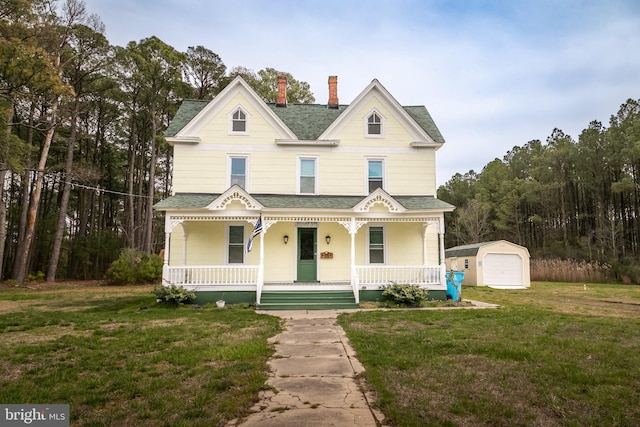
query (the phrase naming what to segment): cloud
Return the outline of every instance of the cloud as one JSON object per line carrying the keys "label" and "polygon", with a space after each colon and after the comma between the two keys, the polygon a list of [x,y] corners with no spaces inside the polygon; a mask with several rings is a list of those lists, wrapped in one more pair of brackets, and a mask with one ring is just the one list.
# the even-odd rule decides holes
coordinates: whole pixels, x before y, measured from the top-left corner
{"label": "cloud", "polygon": [[339,75],[339,102],[350,103],[373,78],[377,78],[402,105],[426,105],[447,141],[438,154],[438,182],[443,183],[457,172],[478,171],[491,160],[503,157],[509,149],[535,139],[545,140],[556,126],[575,138],[593,120],[607,121],[627,98],[640,98],[640,3],[635,0],[565,0],[561,2],[550,0],[473,0],[461,1],[441,0],[355,1],[329,0],[214,2],[202,0],[87,0],[87,9],[101,17],[107,26],[107,37],[112,44],[125,45],[129,41],[155,35],[180,50],[200,44],[219,54],[228,68],[241,65],[257,70],[268,67],[292,73],[296,78],[308,82],[318,102],[327,102],[327,76]]}

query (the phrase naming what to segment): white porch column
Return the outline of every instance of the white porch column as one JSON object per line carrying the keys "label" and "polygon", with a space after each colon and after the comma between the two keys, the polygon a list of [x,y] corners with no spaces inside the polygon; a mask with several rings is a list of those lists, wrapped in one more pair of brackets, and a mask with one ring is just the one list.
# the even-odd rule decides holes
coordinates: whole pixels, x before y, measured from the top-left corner
{"label": "white porch column", "polygon": [[422,227],[422,239],[423,259],[423,265],[426,267],[428,265],[427,254],[427,229],[428,231],[429,224],[423,224]]}
{"label": "white porch column", "polygon": [[264,282],[264,244],[265,236],[267,229],[266,223],[263,217],[263,225],[260,234],[260,244],[259,267],[257,280],[256,287],[256,305],[260,304],[262,290]]}
{"label": "white porch column", "polygon": [[187,225],[186,223],[182,223],[183,231],[183,250],[182,265],[186,267],[187,259],[187,242],[188,238],[187,229]]}
{"label": "white porch column", "polygon": [[169,225],[171,221],[170,215],[167,214],[165,217],[165,237],[164,252],[162,274],[162,284],[168,283],[169,279],[169,263],[170,241],[170,227]]}
{"label": "white porch column", "polygon": [[423,261],[423,265],[424,269],[423,270],[422,277],[424,281],[427,281],[428,277],[426,276],[428,275],[427,270],[428,263],[427,254],[427,233],[429,225],[427,222],[426,224],[422,224],[422,239]]}
{"label": "white porch column", "polygon": [[358,228],[356,223],[355,218],[351,218],[351,222],[350,226],[348,230],[350,235],[350,251],[351,273],[351,284],[354,294],[355,302],[359,304],[359,280],[356,267],[355,258],[355,238]]}
{"label": "white porch column", "polygon": [[356,221],[356,217],[352,217],[349,221],[344,220],[338,221],[347,230],[350,235],[350,240],[351,244],[350,251],[351,279],[351,284],[355,299],[356,303],[359,303],[359,278],[357,272],[355,257],[355,239],[357,232],[360,227],[366,223],[366,221]]}

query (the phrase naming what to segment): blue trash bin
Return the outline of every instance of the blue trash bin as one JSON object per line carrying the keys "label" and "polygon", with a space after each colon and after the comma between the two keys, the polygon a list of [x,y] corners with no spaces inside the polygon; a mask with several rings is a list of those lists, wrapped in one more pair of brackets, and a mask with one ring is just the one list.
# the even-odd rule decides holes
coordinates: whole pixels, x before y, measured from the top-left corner
{"label": "blue trash bin", "polygon": [[446,278],[447,289],[446,293],[447,297],[456,302],[461,300],[461,285],[464,278],[464,272],[458,271],[454,272],[448,271]]}

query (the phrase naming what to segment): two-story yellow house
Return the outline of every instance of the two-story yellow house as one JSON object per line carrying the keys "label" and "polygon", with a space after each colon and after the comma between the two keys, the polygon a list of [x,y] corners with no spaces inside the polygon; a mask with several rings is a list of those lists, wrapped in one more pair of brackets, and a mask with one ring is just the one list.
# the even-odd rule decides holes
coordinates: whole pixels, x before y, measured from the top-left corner
{"label": "two-story yellow house", "polygon": [[177,284],[196,292],[198,304],[216,301],[256,303],[259,308],[302,308],[355,307],[360,301],[380,299],[381,287],[391,283],[417,284],[429,290],[430,299],[446,299],[443,214],[455,207],[436,198],[436,152],[445,142],[425,106],[402,107],[375,78],[349,105],[338,104],[337,77],[329,77],[328,104],[286,104],[286,78],[278,79],[278,103],[266,104],[240,76],[235,79],[212,101],[184,101],[167,130],[166,139],[174,148],[173,181],[174,195],[154,205],[156,209],[165,212],[164,284]]}

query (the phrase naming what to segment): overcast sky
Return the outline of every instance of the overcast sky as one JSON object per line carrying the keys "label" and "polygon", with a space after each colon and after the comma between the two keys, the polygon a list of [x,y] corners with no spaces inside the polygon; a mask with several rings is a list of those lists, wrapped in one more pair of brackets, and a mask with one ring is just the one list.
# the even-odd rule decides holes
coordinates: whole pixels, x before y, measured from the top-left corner
{"label": "overcast sky", "polygon": [[200,0],[85,0],[88,12],[97,14],[106,25],[106,35],[111,44],[122,46],[154,35],[180,51],[186,51],[189,46],[201,45],[217,53],[227,67],[244,66],[256,71],[268,67],[291,73],[296,79],[308,82],[318,103],[326,103],[328,95],[327,77],[337,74],[339,102],[347,105],[376,77],[402,105],[426,105],[447,142],[437,155],[438,185],[445,184],[455,173],[478,172],[491,160],[503,157],[513,146],[521,146],[534,139],[545,141],[555,127],[559,128],[577,140],[581,131],[594,119],[606,124],[628,98],[640,99],[640,0],[391,0],[383,1],[317,0],[254,0],[224,1]]}

